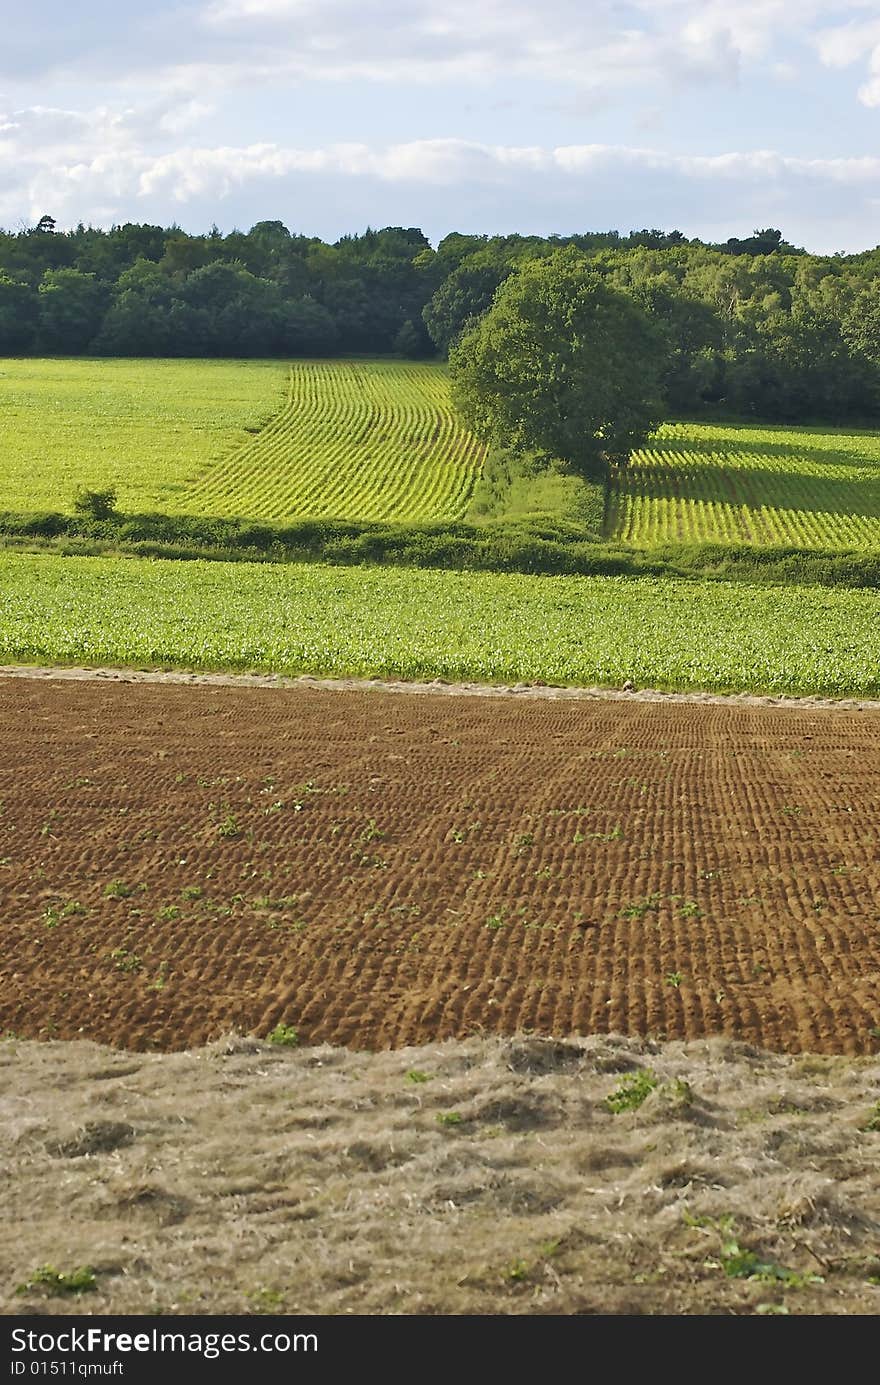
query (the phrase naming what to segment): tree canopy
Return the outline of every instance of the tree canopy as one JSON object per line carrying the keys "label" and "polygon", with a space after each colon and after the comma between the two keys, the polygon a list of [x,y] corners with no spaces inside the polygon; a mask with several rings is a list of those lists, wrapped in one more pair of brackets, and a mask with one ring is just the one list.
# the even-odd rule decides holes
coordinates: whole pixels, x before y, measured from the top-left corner
{"label": "tree canopy", "polygon": [[606,462],[624,463],[661,417],[660,382],[665,354],[664,336],[645,309],[593,270],[587,257],[573,246],[524,265],[497,290],[492,307],[453,346],[450,357],[454,401],[465,420],[481,438],[563,459],[584,474],[601,474]]}
{"label": "tree canopy", "polygon": [[261,220],[250,229],[192,235],[177,227],[127,223],[107,230],[82,225],[60,232],[49,214],[28,230],[0,233],[0,354],[77,354],[189,356],[272,356],[350,354],[446,355],[459,337],[491,310],[496,293],[534,265],[568,248],[581,253],[606,286],[636,302],[660,331],[666,346],[661,381],[670,412],[693,414],[720,407],[729,413],[783,420],[817,419],[869,421],[880,413],[880,248],[849,256],[812,256],[797,248],[772,227],[710,246],[674,230],[594,231],[547,237],[449,234],[433,249],[419,228],[392,226],[343,237],[333,244],[289,230],[281,221]]}

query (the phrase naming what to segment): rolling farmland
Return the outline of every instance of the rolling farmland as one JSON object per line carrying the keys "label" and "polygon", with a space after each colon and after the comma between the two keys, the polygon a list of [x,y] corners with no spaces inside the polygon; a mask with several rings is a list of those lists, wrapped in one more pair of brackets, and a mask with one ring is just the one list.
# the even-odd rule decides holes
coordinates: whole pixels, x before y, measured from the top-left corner
{"label": "rolling farmland", "polygon": [[[485,448],[457,422],[451,408],[445,368],[437,364],[381,360],[269,362],[126,360],[0,360],[0,509],[16,513],[53,510],[70,513],[76,489],[116,486],[121,511],[285,521],[304,517],[403,522],[459,520],[465,515],[485,457]],[[607,538],[645,548],[668,543],[726,543],[880,551],[880,436],[866,432],[670,423],[614,478],[608,499]]]}
{"label": "rolling farmland", "polygon": [[880,437],[875,433],[775,427],[667,424],[617,477],[609,495],[608,537],[645,547],[663,543],[741,543],[833,549],[880,549]]}
{"label": "rolling farmland", "polygon": [[[595,699],[525,684],[582,684],[880,698],[880,591],[646,577],[537,577],[498,572],[80,556],[50,553],[0,551],[0,664],[73,665],[70,670],[0,670],[1,1086],[13,1106],[27,1086],[27,1112],[9,1126],[7,1212],[30,1214],[4,1250],[0,1312],[430,1312],[875,1311],[877,1055],[880,1039],[877,707],[705,705],[638,694]],[[68,508],[75,486],[117,485],[122,507],[180,514],[428,519],[464,515],[483,453],[450,417],[442,370],[399,363],[100,362],[8,362],[0,390],[2,506]],[[612,495],[611,526],[634,544],[728,539],[824,546],[877,545],[877,443],[866,435],[668,426]],[[223,686],[212,670],[337,676],[338,686]],[[349,685],[353,676],[452,683],[414,695]],[[52,1283],[80,1267],[95,1281],[81,1298],[53,1297]],[[81,665],[194,670],[182,676],[83,671]],[[513,694],[455,683],[518,684]]]}
{"label": "rolling farmland", "polygon": [[8,360],[0,363],[0,423],[3,467],[0,471],[0,511],[71,510],[75,490],[115,485],[121,510],[278,520],[304,516],[391,520],[459,519],[464,513],[483,461],[484,448],[458,424],[451,410],[445,369],[436,365],[388,361],[296,362],[289,369],[276,362]]}

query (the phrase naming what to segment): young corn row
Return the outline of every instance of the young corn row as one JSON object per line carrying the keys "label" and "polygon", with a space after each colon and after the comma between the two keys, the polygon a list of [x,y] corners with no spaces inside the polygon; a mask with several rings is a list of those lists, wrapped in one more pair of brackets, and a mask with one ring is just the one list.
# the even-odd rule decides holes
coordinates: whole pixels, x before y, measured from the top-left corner
{"label": "young corn row", "polygon": [[642,546],[682,542],[721,542],[800,546],[805,548],[880,549],[880,438],[872,434],[783,429],[727,428],[692,425],[666,425],[651,444],[634,455],[630,465],[613,479],[609,501],[608,536]]}
{"label": "young corn row", "polygon": [[464,513],[485,456],[485,447],[459,424],[452,412],[445,373],[438,366],[382,362],[297,362],[291,366],[289,392],[284,407],[259,434],[231,455],[209,467],[187,496],[203,512],[223,516],[242,514],[276,520],[300,516],[382,520],[459,519]]}

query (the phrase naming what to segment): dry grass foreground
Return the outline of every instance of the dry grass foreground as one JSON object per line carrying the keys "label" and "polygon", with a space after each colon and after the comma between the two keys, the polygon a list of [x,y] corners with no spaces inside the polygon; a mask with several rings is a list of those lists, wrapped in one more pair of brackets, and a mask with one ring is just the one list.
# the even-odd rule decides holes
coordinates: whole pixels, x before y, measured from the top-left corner
{"label": "dry grass foreground", "polygon": [[787,1052],[872,1053],[880,1036],[880,855],[878,851],[879,719],[878,712],[716,704],[393,695],[388,693],[0,678],[0,1030],[26,1038],[90,1038],[131,1048],[183,1049],[235,1030],[265,1036],[279,1023],[296,1026],[303,1041],[379,1049],[473,1035],[627,1033],[669,1040],[720,1034]]}
{"label": "dry grass foreground", "polygon": [[[876,1313],[880,1307],[880,1190],[876,1181],[880,1060],[771,1055],[722,1040],[666,1045],[606,1036],[566,1044],[532,1037],[454,1042],[372,1055],[325,1047],[290,1051],[246,1038],[228,1038],[191,1053],[137,1055],[82,1042],[0,1043],[0,1142],[5,1169],[0,1202],[5,1223],[16,1228],[0,1250],[0,1313],[590,1314],[595,1313]],[[54,1295],[36,1272],[49,1266],[62,1276],[90,1266],[94,1287],[80,1294]],[[611,1112],[608,1094],[656,1084],[639,1107]]]}

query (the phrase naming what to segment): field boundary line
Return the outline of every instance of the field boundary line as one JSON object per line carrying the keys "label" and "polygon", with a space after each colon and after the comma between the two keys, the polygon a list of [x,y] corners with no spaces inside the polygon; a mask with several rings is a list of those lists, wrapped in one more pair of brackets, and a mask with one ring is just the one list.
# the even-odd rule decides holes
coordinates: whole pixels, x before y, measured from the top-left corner
{"label": "field boundary line", "polygon": [[513,698],[529,700],[615,701],[769,707],[799,711],[833,710],[880,712],[880,700],[850,698],[802,697],[749,693],[722,694],[696,691],[681,692],[644,688],[629,691],[613,687],[535,684],[486,684],[474,682],[450,682],[440,678],[428,681],[387,680],[382,678],[322,677],[315,675],[242,674],[132,668],[69,666],[37,666],[24,664],[0,666],[0,678],[46,681],[137,683],[276,689],[305,689],[330,692],[365,691],[418,695]]}

